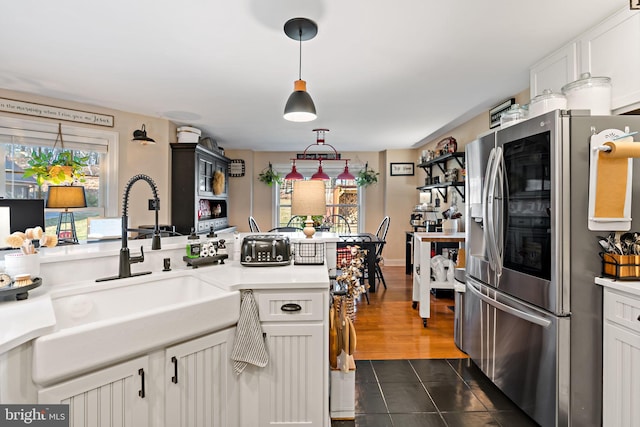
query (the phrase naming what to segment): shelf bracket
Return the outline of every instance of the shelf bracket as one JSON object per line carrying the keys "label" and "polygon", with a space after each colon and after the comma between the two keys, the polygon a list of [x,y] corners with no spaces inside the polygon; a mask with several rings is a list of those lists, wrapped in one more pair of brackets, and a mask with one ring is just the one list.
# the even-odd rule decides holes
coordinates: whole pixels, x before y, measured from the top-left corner
{"label": "shelf bracket", "polygon": [[441,196],[445,204],[447,201],[447,188],[445,187],[438,187],[436,188],[435,188]]}
{"label": "shelf bracket", "polygon": [[464,192],[460,190],[460,188],[456,186],[452,186],[451,188],[455,189],[460,196],[461,198],[462,203],[466,202],[465,201],[465,196]]}

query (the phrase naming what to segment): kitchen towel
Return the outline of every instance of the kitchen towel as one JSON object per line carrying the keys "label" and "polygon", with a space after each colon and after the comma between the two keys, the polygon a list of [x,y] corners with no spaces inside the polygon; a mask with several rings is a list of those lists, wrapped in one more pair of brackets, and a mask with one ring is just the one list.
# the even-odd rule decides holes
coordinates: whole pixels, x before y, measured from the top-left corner
{"label": "kitchen towel", "polygon": [[252,290],[243,290],[241,296],[240,314],[237,326],[235,339],[231,357],[233,364],[234,371],[238,375],[246,368],[247,364],[252,364],[259,367],[265,367],[269,359],[263,335],[259,317],[258,308]]}

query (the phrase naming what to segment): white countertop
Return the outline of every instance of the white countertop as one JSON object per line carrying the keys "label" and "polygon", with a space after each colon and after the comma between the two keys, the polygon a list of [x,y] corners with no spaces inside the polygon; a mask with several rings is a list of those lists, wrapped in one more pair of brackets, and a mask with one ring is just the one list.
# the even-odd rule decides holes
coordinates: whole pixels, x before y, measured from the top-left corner
{"label": "white countertop", "polygon": [[595,283],[602,286],[613,290],[622,291],[640,297],[640,281],[636,281],[616,280],[611,278],[599,277],[595,277]]}
{"label": "white countertop", "polygon": [[[202,266],[192,270],[194,274],[206,276],[210,282],[223,289],[231,291],[242,289],[286,289],[290,288],[301,289],[328,289],[330,283],[326,265],[294,265],[270,267],[244,267],[237,261],[226,260],[224,264]],[[52,289],[59,288],[50,286],[44,281],[43,285],[29,292],[29,298],[21,301],[11,300],[0,302],[0,354],[37,337],[52,331],[55,327],[56,320],[51,300]],[[115,241],[51,248],[47,248],[41,252],[41,263],[48,263],[87,259],[93,262],[108,262],[95,259],[110,255],[117,255],[121,247],[121,241]],[[185,237],[162,238],[162,250],[185,249]],[[128,245],[133,252],[138,252],[140,245],[150,248],[150,239],[129,241]],[[192,269],[186,265],[173,263],[172,268],[175,274],[181,270]],[[83,283],[93,283],[92,279],[67,284],[70,286],[77,286]],[[148,277],[166,274],[157,270]],[[117,264],[108,268],[113,269],[113,273],[117,275]]]}

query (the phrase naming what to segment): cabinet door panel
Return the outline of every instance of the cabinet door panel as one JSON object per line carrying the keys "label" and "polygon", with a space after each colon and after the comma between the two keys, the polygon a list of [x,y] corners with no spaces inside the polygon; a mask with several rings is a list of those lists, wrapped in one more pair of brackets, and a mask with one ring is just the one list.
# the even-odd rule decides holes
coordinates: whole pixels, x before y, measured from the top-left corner
{"label": "cabinet door panel", "polygon": [[58,403],[69,404],[70,425],[86,427],[107,425],[125,427],[142,427],[148,425],[148,398],[139,396],[142,385],[141,368],[147,375],[149,371],[148,359],[146,356],[92,373],[38,391],[38,403],[42,404],[51,403]]}
{"label": "cabinet door panel", "polygon": [[636,425],[640,415],[640,407],[637,403],[640,399],[640,335],[631,332],[611,324],[605,321],[603,343],[603,426],[611,426],[630,427]]}
{"label": "cabinet door panel", "polygon": [[235,327],[165,349],[166,374],[166,426],[179,427],[195,426],[210,427],[223,427],[237,425],[238,403],[237,392],[231,367],[230,355],[235,331]]}
{"label": "cabinet door panel", "polygon": [[562,86],[577,79],[578,75],[577,70],[577,44],[574,42],[563,47],[540,61],[531,67],[530,74],[530,93],[531,99],[538,95],[542,94],[545,89],[551,89],[553,92],[560,93]]}
{"label": "cabinet door panel", "polygon": [[581,37],[581,72],[589,72],[594,76],[606,76],[612,78],[612,110],[619,109],[633,104],[640,103],[640,79],[637,71],[640,67],[640,12],[626,9],[616,14]]}
{"label": "cabinet door panel", "polygon": [[266,335],[267,345],[269,353],[269,364],[259,372],[259,426],[322,426],[323,414],[323,378],[329,363],[323,363],[323,324],[292,324],[281,324],[263,325],[263,330]]}

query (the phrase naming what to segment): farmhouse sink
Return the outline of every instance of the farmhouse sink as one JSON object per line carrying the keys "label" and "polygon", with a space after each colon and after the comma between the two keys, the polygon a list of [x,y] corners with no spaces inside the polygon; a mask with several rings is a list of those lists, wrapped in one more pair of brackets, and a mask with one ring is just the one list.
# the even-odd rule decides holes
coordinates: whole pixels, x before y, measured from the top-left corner
{"label": "farmhouse sink", "polygon": [[223,290],[188,271],[174,271],[99,283],[94,282],[53,290],[51,295],[56,321],[56,331],[35,339],[33,346],[33,379],[38,384],[47,385],[71,376],[96,369],[109,364],[235,324],[239,316],[240,292]]}

